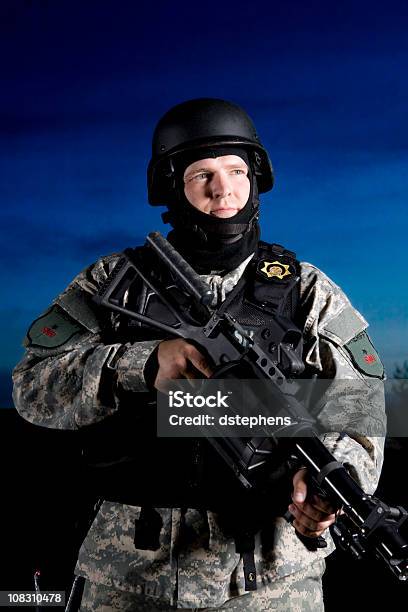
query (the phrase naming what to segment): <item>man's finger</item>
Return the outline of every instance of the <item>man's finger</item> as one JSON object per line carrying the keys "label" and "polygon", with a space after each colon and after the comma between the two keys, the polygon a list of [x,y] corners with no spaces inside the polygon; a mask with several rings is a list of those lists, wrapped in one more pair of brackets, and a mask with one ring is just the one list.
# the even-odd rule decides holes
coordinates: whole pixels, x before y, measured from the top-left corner
{"label": "man's finger", "polygon": [[295,473],[293,480],[293,491],[292,498],[294,502],[301,503],[305,501],[307,494],[306,473],[306,469],[302,469]]}
{"label": "man's finger", "polygon": [[212,375],[213,371],[212,370],[203,356],[198,350],[193,347],[194,350],[190,350],[189,353],[188,358],[191,363],[199,372],[203,374],[208,378]]}
{"label": "man's finger", "polygon": [[307,502],[300,507],[296,507],[295,502],[289,506],[289,509],[293,514],[292,509],[296,508],[304,515],[309,519],[315,521],[325,521],[335,517],[335,513],[323,511],[317,509]]}
{"label": "man's finger", "polygon": [[327,515],[328,514],[322,515],[318,514],[312,516],[306,513],[305,511],[298,508],[293,504],[289,505],[289,510],[293,516],[297,519],[297,521],[305,527],[311,530],[316,530],[318,529],[323,530],[330,526],[334,522],[336,517],[335,514]]}
{"label": "man's finger", "polygon": [[325,529],[310,530],[305,527],[297,521],[293,521],[293,525],[298,532],[307,537],[312,538],[316,538],[323,534],[325,530]]}
{"label": "man's finger", "polygon": [[311,505],[316,509],[322,512],[330,514],[334,512],[335,512],[335,508],[332,506],[330,502],[325,499],[323,499],[316,495],[313,495],[311,501]]}

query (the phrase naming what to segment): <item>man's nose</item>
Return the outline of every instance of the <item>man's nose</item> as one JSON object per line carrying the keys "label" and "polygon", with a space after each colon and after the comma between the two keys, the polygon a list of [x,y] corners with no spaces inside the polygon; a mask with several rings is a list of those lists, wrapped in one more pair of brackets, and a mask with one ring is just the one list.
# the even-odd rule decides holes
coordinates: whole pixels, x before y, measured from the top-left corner
{"label": "man's nose", "polygon": [[227,196],[231,194],[231,185],[229,177],[226,173],[215,173],[211,182],[212,193],[213,197],[219,199]]}

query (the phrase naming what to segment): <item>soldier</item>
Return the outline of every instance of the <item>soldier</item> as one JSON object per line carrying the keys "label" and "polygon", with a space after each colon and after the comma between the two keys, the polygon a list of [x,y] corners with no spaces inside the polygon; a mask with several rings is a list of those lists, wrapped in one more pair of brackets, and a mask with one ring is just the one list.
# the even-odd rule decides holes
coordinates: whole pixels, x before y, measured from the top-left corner
{"label": "soldier", "polygon": [[[212,376],[211,366],[197,347],[181,339],[169,339],[118,314],[109,314],[96,306],[92,299],[118,260],[118,254],[104,257],[78,275],[28,331],[26,341],[27,353],[14,370],[14,402],[20,414],[31,422],[50,428],[74,429],[111,422],[123,414],[133,418],[132,435],[139,453],[130,503],[118,503],[113,496],[104,501],[81,548],[75,573],[86,578],[81,610],[169,610],[178,608],[212,610],[323,610],[321,578],[325,567],[324,559],[334,548],[329,534],[327,548],[311,551],[297,538],[293,526],[281,518],[289,503],[281,498],[254,531],[254,573],[257,589],[248,592],[246,562],[234,515],[245,503],[232,478],[212,449],[189,441],[160,440],[154,437],[154,389],[162,390],[168,380]],[[214,290],[213,309],[229,298],[235,317],[245,325],[243,299],[247,309],[265,303],[273,313],[288,315],[304,332],[303,360],[308,373],[315,373],[321,378],[363,381],[383,377],[383,368],[365,331],[367,324],[338,286],[313,265],[298,262],[292,250],[259,241],[259,194],[272,189],[274,179],[270,160],[248,115],[237,105],[219,99],[196,99],[174,106],[160,120],[153,135],[153,153],[148,169],[148,196],[151,205],[168,205],[163,217],[173,228],[167,238]],[[382,466],[382,438],[335,433],[325,434],[324,443],[367,492],[374,492]],[[320,535],[336,520],[333,507],[308,491],[304,468],[294,473],[292,499],[289,505],[297,531],[311,539]],[[320,417],[330,422],[330,407],[335,399],[346,414],[352,404],[383,419],[383,397],[363,383],[357,392],[346,385],[340,399],[332,384],[326,390]],[[157,306],[142,284],[127,298],[140,313],[150,314]],[[217,512],[211,494],[231,499],[230,509]],[[245,279],[243,290],[233,293],[240,278]],[[372,360],[360,359],[368,347]],[[146,460],[153,453],[157,466]],[[259,266],[268,259],[274,266]]]}

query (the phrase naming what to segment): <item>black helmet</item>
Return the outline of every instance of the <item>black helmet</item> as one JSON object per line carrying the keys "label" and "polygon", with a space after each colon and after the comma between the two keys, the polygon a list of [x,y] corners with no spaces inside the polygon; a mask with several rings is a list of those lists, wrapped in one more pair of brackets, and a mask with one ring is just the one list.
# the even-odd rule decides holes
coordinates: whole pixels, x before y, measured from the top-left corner
{"label": "black helmet", "polygon": [[201,148],[230,145],[242,147],[247,151],[257,183],[259,193],[268,191],[272,188],[274,180],[272,167],[267,153],[259,139],[252,121],[243,109],[232,103],[224,100],[211,98],[201,98],[184,102],[173,107],[159,120],[154,132],[152,144],[152,156],[148,168],[148,198],[151,205],[169,204],[174,196],[175,177],[173,161],[182,154]]}

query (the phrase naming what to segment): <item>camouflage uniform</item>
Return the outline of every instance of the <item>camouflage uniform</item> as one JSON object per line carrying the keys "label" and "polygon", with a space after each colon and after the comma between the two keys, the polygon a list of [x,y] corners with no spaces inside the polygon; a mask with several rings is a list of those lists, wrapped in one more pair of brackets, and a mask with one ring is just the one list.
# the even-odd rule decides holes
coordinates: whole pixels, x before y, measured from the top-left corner
{"label": "camouflage uniform", "polygon": [[[271,519],[274,536],[270,547],[262,546],[260,533],[256,538],[255,559],[257,571],[258,591],[247,594],[244,589],[242,560],[235,550],[235,541],[224,534],[216,513],[194,509],[158,508],[163,524],[160,534],[160,547],[156,550],[137,550],[133,544],[134,526],[141,508],[104,501],[80,550],[76,573],[87,577],[89,583],[85,590],[84,609],[157,610],[173,607],[191,609],[270,610],[322,609],[320,578],[324,567],[323,560],[335,547],[327,533],[328,547],[311,553],[297,538],[294,529],[283,518]],[[79,275],[54,302],[54,308],[33,331],[37,334],[37,346],[28,348],[25,356],[14,370],[14,402],[21,415],[35,424],[54,428],[73,429],[102,420],[118,411],[119,399],[115,389],[106,389],[106,363],[120,354],[116,364],[118,383],[122,388],[136,392],[145,390],[144,366],[159,340],[106,345],[102,341],[100,325],[90,300],[117,261],[117,255],[102,259]],[[354,413],[356,405],[364,421],[382,421],[384,417],[382,390],[369,384],[369,379],[383,376],[376,361],[372,373],[356,366],[350,347],[368,325],[340,289],[318,269],[307,263],[301,263],[300,306],[305,313],[305,362],[328,377],[340,381],[344,388],[329,386],[325,394],[321,416],[330,431],[341,431],[331,410],[333,402],[340,401],[344,414]],[[369,493],[375,490],[382,464],[383,438],[358,435],[354,437],[331,433],[324,436],[325,444],[338,460],[346,464],[359,484]],[[241,276],[248,259],[238,269],[222,277],[214,275],[204,277],[216,289],[217,301],[222,301]],[[57,326],[63,343],[57,347],[52,322]],[[180,543],[180,527],[182,522],[189,536]],[[358,381],[360,385],[353,389],[352,381]],[[90,595],[95,603],[89,604]]]}

